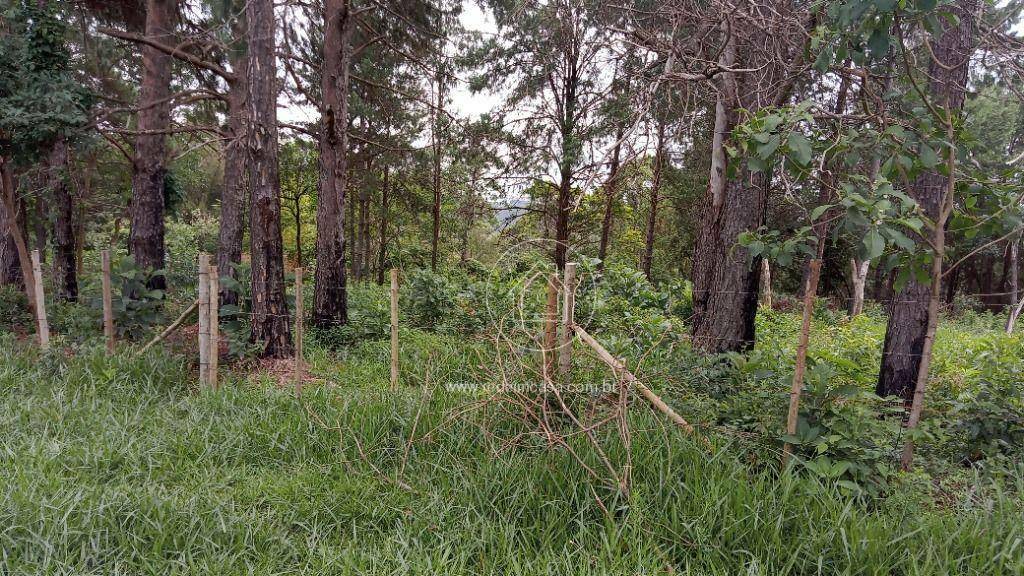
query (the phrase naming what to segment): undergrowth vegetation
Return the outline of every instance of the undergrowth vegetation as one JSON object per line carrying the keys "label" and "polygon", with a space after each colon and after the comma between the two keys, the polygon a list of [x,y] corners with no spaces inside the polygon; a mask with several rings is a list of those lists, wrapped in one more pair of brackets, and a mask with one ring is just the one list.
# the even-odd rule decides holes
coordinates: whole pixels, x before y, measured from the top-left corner
{"label": "undergrowth vegetation", "polygon": [[[279,368],[246,359],[243,346],[218,390],[200,390],[195,381],[195,335],[171,340],[138,358],[129,345],[108,358],[88,303],[55,309],[56,348],[42,354],[17,325],[26,320],[15,295],[7,295],[0,342],[0,531],[0,572],[12,574],[73,573],[367,573],[536,574],[540,573],[839,574],[1018,574],[1024,571],[1024,409],[1021,402],[1022,336],[1001,333],[999,317],[965,311],[945,318],[939,331],[925,418],[917,435],[920,457],[913,473],[898,473],[902,406],[872,394],[885,326],[880,309],[851,318],[824,305],[815,314],[800,424],[794,437],[781,434],[800,318],[794,311],[761,310],[758,347],[749,354],[706,358],[691,352],[685,333],[690,302],[688,285],[654,287],[633,270],[612,267],[598,283],[581,285],[579,317],[591,331],[705,436],[709,445],[679,432],[640,402],[628,410],[628,441],[606,429],[595,429],[596,445],[568,429],[560,448],[503,404],[487,401],[507,383],[496,370],[494,315],[515,306],[539,312],[542,300],[516,302],[521,277],[469,267],[460,273],[411,272],[402,287],[401,388],[388,388],[387,290],[367,283],[352,286],[350,325],[307,335],[310,380],[300,400]],[[573,377],[583,391],[573,402],[600,411],[615,380],[606,367],[577,347]],[[630,466],[628,493],[601,476],[602,459]],[[779,470],[780,448],[788,440],[797,456],[788,470]],[[139,320],[135,330],[144,337],[157,327]],[[184,307],[167,300],[164,316],[176,315]],[[135,317],[128,306],[117,308],[118,319]]]}

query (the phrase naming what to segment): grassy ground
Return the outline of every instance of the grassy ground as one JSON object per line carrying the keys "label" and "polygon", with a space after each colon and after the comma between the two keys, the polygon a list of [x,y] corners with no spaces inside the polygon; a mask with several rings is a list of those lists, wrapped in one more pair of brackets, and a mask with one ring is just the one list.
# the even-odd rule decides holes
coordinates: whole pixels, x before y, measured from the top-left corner
{"label": "grassy ground", "polygon": [[[387,391],[386,343],[368,341],[338,356],[313,349],[313,368],[337,385],[312,385],[302,401],[267,378],[228,377],[221,391],[195,390],[192,370],[181,357],[160,350],[144,358],[105,357],[99,346],[43,356],[6,336],[0,342],[0,574],[765,574],[1024,574],[1024,519],[1019,499],[1024,481],[987,485],[983,495],[940,504],[909,488],[878,502],[858,502],[819,482],[741,463],[726,439],[716,438],[713,452],[668,429],[641,405],[632,410],[633,495],[627,501],[593,478],[564,450],[550,450],[534,439],[509,444],[523,428],[519,422],[487,410],[452,419],[474,396],[445,390],[445,383],[473,376],[478,360],[465,349],[466,338],[413,333],[404,342],[406,386],[395,395]],[[602,440],[612,458],[623,457],[622,443],[611,437]]]}

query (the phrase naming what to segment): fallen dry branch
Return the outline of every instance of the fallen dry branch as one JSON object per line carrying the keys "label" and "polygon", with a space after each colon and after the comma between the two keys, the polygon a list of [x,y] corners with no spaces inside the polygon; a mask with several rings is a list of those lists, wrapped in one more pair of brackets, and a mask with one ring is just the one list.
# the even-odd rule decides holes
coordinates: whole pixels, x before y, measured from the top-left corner
{"label": "fallen dry branch", "polygon": [[153,346],[163,340],[172,333],[187,319],[189,315],[197,309],[199,305],[199,299],[196,299],[176,320],[163,331],[144,346],[137,354],[140,356]]}
{"label": "fallen dry branch", "polygon": [[627,384],[632,384],[653,407],[664,414],[679,427],[689,434],[695,434],[695,428],[670,407],[641,381],[628,371],[622,362],[615,357],[581,327],[574,324],[572,328],[582,341],[592,348],[601,360],[611,367]]}

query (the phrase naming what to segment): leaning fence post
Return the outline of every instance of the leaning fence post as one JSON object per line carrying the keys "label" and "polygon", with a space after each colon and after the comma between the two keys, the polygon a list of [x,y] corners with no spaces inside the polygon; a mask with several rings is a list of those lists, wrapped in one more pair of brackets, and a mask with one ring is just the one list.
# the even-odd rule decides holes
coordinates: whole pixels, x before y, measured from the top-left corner
{"label": "leaning fence post", "polygon": [[207,384],[209,380],[208,376],[209,366],[209,305],[209,284],[208,280],[209,266],[209,255],[201,253],[198,260],[199,276],[198,281],[199,317],[199,332],[198,336],[199,346],[199,381],[201,385]]}
{"label": "leaning fence post", "polygon": [[[804,296],[802,323],[799,337],[795,367],[791,390],[786,432],[791,436],[796,434],[798,421],[799,405],[806,365],[806,356],[808,347],[811,319],[820,274],[821,260],[816,258],[809,262],[810,269]],[[783,468],[787,465],[792,452],[792,446],[787,441],[783,448],[782,462]]]}
{"label": "leaning fence post", "polygon": [[398,321],[399,272],[397,268],[392,268],[390,272],[390,331],[391,341],[390,376],[390,385],[393,390],[397,388],[399,376],[399,344]]}
{"label": "leaning fence post", "polygon": [[294,269],[295,279],[294,285],[295,295],[295,347],[294,370],[294,381],[296,394],[301,394],[303,385],[303,342],[304,336],[303,332],[304,328],[303,323],[304,310],[303,293],[303,267]]}
{"label": "leaning fence post", "polygon": [[219,274],[217,265],[213,264],[208,267],[208,282],[209,318],[208,322],[209,334],[208,359],[208,376],[209,384],[216,389],[218,385],[219,353]]}
{"label": "leaning fence post", "polygon": [[110,250],[101,250],[102,284],[103,326],[106,343],[106,347],[108,354],[113,354],[115,347],[115,339],[112,302],[111,269]]}
{"label": "leaning fence post", "polygon": [[31,257],[32,263],[34,292],[36,301],[36,313],[37,331],[40,347],[44,350],[49,349],[50,339],[49,328],[45,305],[45,301],[39,250],[34,250]]}
{"label": "leaning fence post", "polygon": [[562,285],[563,295],[562,326],[562,339],[559,350],[559,367],[560,379],[563,384],[568,384],[572,365],[572,351],[575,334],[573,329],[574,319],[576,271],[577,264],[571,262],[566,264]]}

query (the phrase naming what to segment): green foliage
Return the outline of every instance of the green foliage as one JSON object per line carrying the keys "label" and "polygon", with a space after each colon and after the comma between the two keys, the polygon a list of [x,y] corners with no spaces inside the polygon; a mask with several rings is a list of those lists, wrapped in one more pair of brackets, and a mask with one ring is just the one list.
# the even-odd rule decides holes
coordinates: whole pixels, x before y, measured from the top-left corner
{"label": "green foliage", "polygon": [[403,284],[402,299],[403,308],[407,309],[414,325],[422,327],[435,327],[455,308],[458,289],[447,277],[433,272],[428,269],[414,269],[407,274]]}
{"label": "green foliage", "polygon": [[1019,377],[980,381],[977,386],[963,392],[954,402],[951,417],[955,420],[954,430],[964,436],[963,458],[971,463],[987,458],[1003,457],[1019,461],[1024,453],[1024,384]]}
{"label": "green foliage", "polygon": [[0,286],[0,325],[9,329],[21,326],[30,329],[33,319],[27,298],[24,292],[13,285]]}
{"label": "green foliage", "polygon": [[32,162],[38,159],[40,153],[60,135],[66,135],[87,123],[91,97],[86,88],[71,73],[72,58],[67,46],[67,26],[57,13],[59,3],[18,2],[5,3],[2,14],[5,31],[0,36],[0,154],[20,162]]}
{"label": "green foliage", "polygon": [[[466,347],[461,339],[418,333],[406,338],[404,373],[414,385],[441,380],[428,395],[418,386],[387,393],[386,344],[366,343],[320,366],[344,377],[343,386],[310,386],[300,401],[270,380],[228,379],[219,390],[191,391],[193,375],[181,359],[155,350],[141,359],[127,353],[107,357],[98,346],[71,357],[56,354],[46,359],[0,335],[0,442],[6,473],[0,476],[1,571],[7,574],[74,572],[170,573],[183,569],[212,573],[308,573],[586,574],[659,573],[791,575],[800,574],[1017,574],[1023,567],[1017,544],[1023,536],[1020,502],[1011,492],[965,501],[955,508],[918,506],[916,494],[875,509],[858,506],[836,488],[811,478],[750,469],[726,443],[716,443],[714,456],[682,435],[665,431],[655,413],[631,410],[633,496],[628,500],[610,498],[611,488],[591,477],[568,450],[543,449],[543,438],[498,409],[465,416],[467,396],[445,391],[444,383],[462,377],[474,359],[453,352]],[[600,465],[579,435],[569,445],[592,466]],[[610,458],[623,458],[622,445],[608,444]],[[598,505],[595,495],[605,498],[609,514]],[[312,350],[313,362],[329,361]]]}
{"label": "green foliage", "polygon": [[[147,284],[152,276],[164,274],[162,270],[149,271],[139,268],[131,257],[118,258],[112,263],[111,278],[113,293],[112,302],[116,329],[120,337],[136,338],[163,320],[162,310],[166,294],[161,290],[148,290]],[[102,311],[102,298],[94,298],[91,305],[94,310]]]}
{"label": "green foliage", "polygon": [[876,396],[870,391],[852,384],[833,385],[834,369],[826,363],[818,362],[807,371],[796,435],[782,435],[781,440],[792,445],[801,466],[825,481],[837,482],[839,486],[855,494],[880,495],[887,490],[895,472],[893,457],[899,438],[901,406],[895,406]]}

